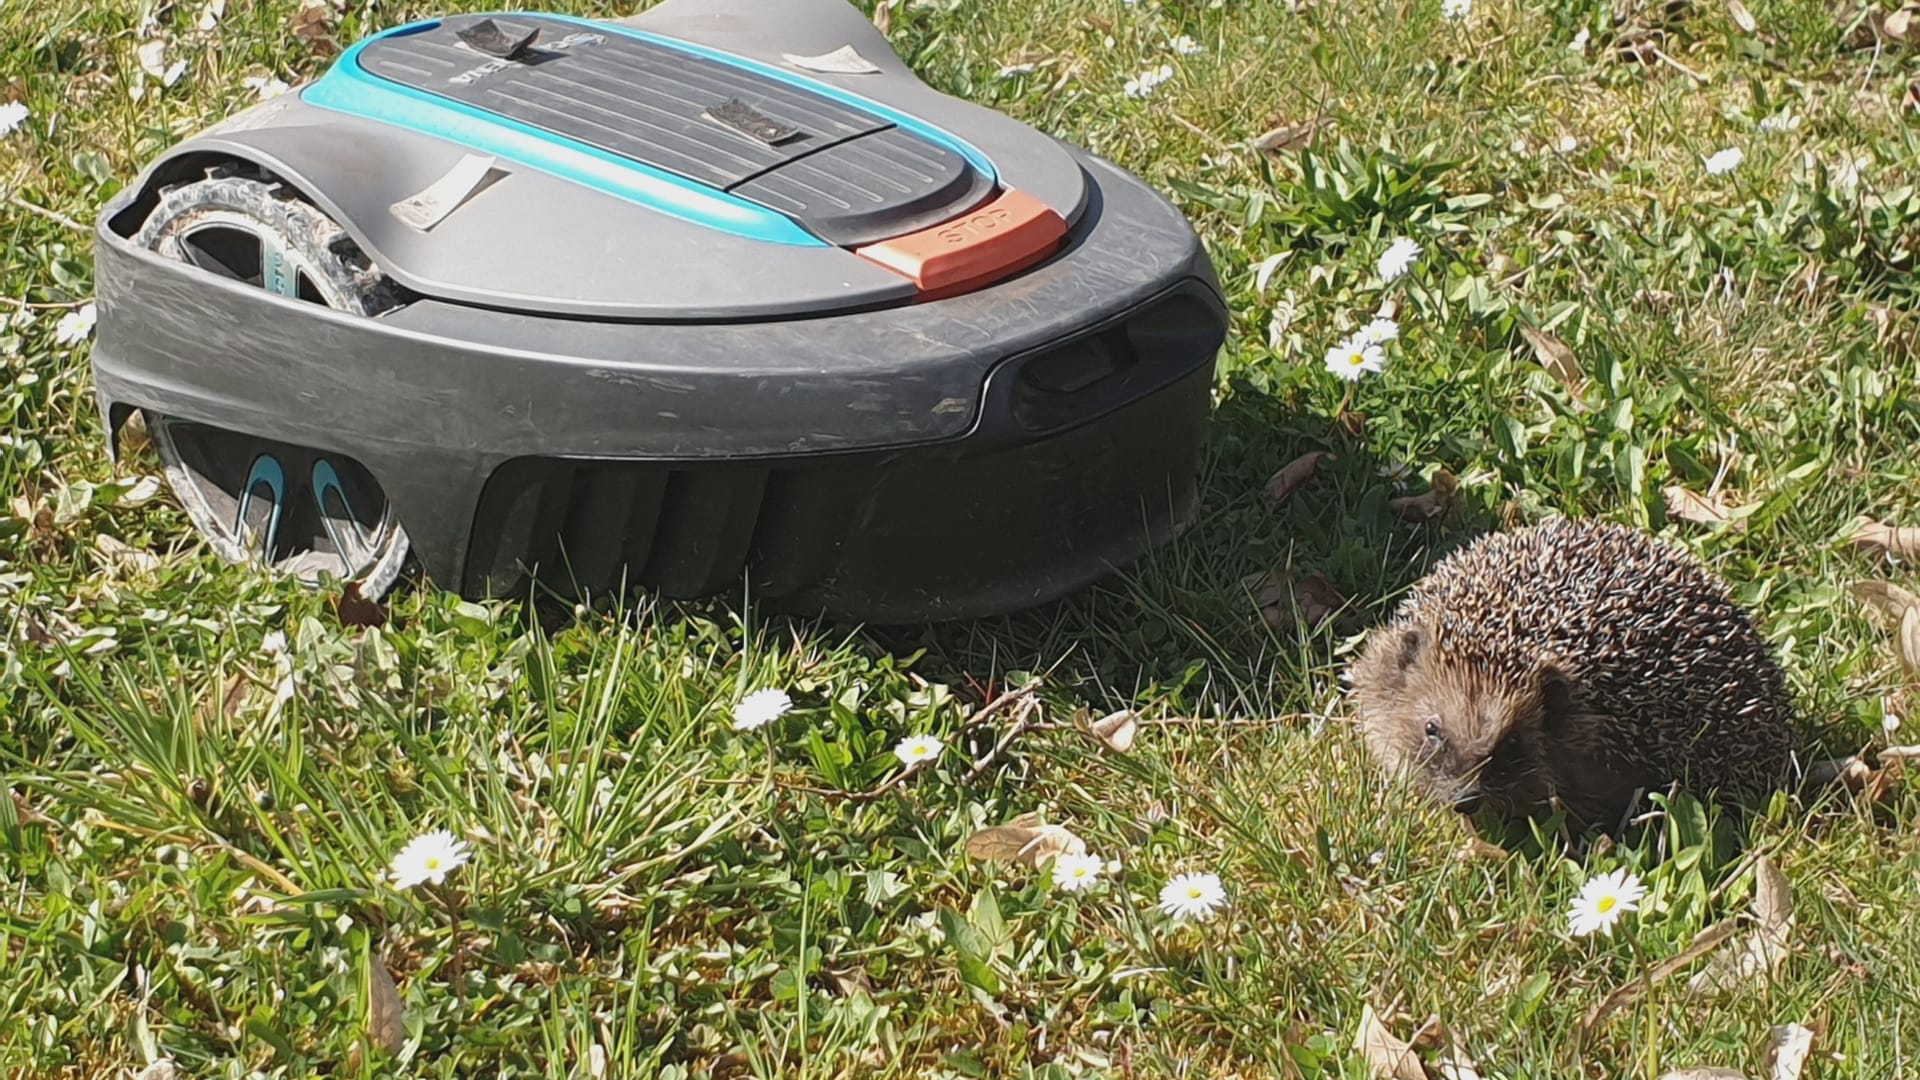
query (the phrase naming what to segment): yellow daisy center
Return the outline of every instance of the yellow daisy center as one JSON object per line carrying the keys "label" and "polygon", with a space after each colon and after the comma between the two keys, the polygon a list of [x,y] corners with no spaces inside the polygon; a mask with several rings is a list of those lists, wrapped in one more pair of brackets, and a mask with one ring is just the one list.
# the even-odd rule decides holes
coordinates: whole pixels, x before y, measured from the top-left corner
{"label": "yellow daisy center", "polygon": [[425,865],[427,869],[432,870],[439,869],[441,865],[441,861],[440,857],[430,856],[425,860]]}
{"label": "yellow daisy center", "polygon": [[1619,902],[1616,896],[1609,895],[1601,898],[1596,905],[1597,912],[1601,914],[1605,914],[1613,910]]}
{"label": "yellow daisy center", "polygon": [[1190,887],[1188,894],[1189,899],[1198,900],[1202,898],[1204,894],[1200,888],[1196,887]]}

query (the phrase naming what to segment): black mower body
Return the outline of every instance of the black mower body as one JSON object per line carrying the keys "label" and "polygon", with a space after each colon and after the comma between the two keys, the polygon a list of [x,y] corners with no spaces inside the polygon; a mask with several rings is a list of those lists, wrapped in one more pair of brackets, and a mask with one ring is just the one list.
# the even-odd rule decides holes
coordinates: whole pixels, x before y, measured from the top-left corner
{"label": "black mower body", "polygon": [[[672,0],[620,24],[521,14],[449,18],[369,38],[314,84],[250,108],[156,160],[99,218],[95,380],[113,429],[136,409],[351,459],[379,483],[427,576],[474,597],[523,587],[530,575],[566,595],[630,585],[690,598],[740,587],[774,605],[884,623],[994,614],[1052,599],[1113,571],[1174,534],[1188,520],[1225,311],[1206,254],[1178,209],[1127,172],[994,112],[936,93],[914,78],[857,10],[838,0]],[[235,166],[258,170],[325,213],[405,299],[369,318],[171,260],[132,241],[166,185]],[[1027,231],[999,259],[950,259],[995,227]],[[831,74],[794,63],[848,46],[875,72]],[[465,170],[481,182],[439,183]]]}

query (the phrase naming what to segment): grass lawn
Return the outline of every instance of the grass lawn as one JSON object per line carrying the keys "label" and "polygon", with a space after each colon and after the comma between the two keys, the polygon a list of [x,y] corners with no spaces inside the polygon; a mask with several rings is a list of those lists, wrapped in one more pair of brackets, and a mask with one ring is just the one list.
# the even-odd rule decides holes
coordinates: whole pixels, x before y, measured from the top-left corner
{"label": "grass lawn", "polygon": [[[0,97],[29,111],[0,142],[0,757],[0,1073],[16,1077],[1369,1076],[1363,1025],[1415,1044],[1420,1062],[1383,1075],[1616,1079],[1714,1065],[1751,1078],[1920,1076],[1920,797],[1896,784],[1875,802],[1829,788],[1732,815],[1681,798],[1620,843],[1561,844],[1546,827],[1476,844],[1462,821],[1385,784],[1350,729],[1340,676],[1360,637],[1436,557],[1484,531],[1564,513],[1632,522],[1688,546],[1728,579],[1777,645],[1822,756],[1919,742],[1920,698],[1888,622],[1853,592],[1864,581],[1920,586],[1914,563],[1851,541],[1858,518],[1920,526],[1920,361],[1916,361],[1920,35],[1890,0],[1480,0],[1450,21],[1437,0],[912,0],[888,12],[895,48],[930,82],[1108,156],[1175,196],[1205,237],[1232,305],[1196,527],[1127,575],[1066,602],[1006,620],[883,633],[765,617],[737,598],[672,607],[635,597],[562,618],[403,586],[383,627],[344,626],[329,597],[215,559],[138,454],[113,473],[92,401],[84,320],[94,210],[160,149],[270,90],[317,75],[340,44],[385,25],[479,3],[362,0],[297,17],[298,0],[17,0],[0,6]],[[1067,891],[1041,867],[971,857],[968,838],[1023,817],[1067,829],[1107,863],[1091,888]],[[1646,881],[1647,897],[1609,936],[1571,936],[1566,909],[1587,879],[1624,868]],[[443,828],[466,840],[472,859],[438,886],[402,890],[382,876],[409,838]],[[1385,370],[1346,384],[1322,358],[1389,299],[1402,328]],[[1180,872],[1217,873],[1227,899],[1211,919],[1174,920],[1156,908],[1162,886]],[[1701,934],[1731,934],[1722,951],[1769,944],[1723,993],[1691,992]],[[734,731],[734,704],[760,688],[784,689],[796,707],[759,731]],[[1786,1024],[1814,1035],[1804,1073],[1775,1073],[1769,1050]],[[1282,465],[1323,450],[1318,475],[1276,505],[1262,488]],[[927,733],[947,750],[901,782],[895,743]],[[1445,487],[1459,484],[1441,517],[1409,522],[1394,501]],[[1135,741],[1121,753],[1080,725],[1134,709]],[[1376,260],[1401,236],[1422,246],[1407,276],[1383,285]],[[1262,133],[1311,123],[1313,145],[1258,150]],[[1792,893],[1788,927],[1752,915],[1783,881]],[[1330,594],[1347,602],[1332,619],[1292,618]],[[625,5],[557,0],[557,10],[619,16]]]}

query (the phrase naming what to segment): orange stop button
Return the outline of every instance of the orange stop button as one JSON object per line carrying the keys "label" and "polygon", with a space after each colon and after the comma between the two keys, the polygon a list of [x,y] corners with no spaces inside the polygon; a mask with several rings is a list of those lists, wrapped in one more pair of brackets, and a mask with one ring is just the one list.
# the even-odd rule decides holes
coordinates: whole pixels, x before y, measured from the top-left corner
{"label": "orange stop button", "polygon": [[1021,191],[1006,189],[990,201],[963,214],[920,231],[854,248],[855,253],[914,281],[923,294],[954,295],[1029,267],[1055,251],[1067,233],[1066,221],[1050,207]]}

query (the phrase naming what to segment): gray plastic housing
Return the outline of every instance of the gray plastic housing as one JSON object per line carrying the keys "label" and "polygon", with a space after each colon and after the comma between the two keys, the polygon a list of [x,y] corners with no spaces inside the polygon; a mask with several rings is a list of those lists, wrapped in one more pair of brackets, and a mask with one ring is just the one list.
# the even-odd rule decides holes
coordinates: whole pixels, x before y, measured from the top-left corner
{"label": "gray plastic housing", "polygon": [[[904,302],[915,295],[912,282],[841,247],[771,245],[705,227],[533,168],[501,161],[500,176],[426,233],[405,224],[388,209],[434,184],[472,151],[466,145],[308,104],[295,92],[260,102],[166,152],[132,186],[136,193],[198,174],[207,163],[237,159],[256,163],[300,190],[338,223],[392,279],[416,293],[473,305],[613,319],[704,321],[810,315]],[[622,23],[758,60],[908,112],[967,141],[990,155],[1002,186],[1023,191],[1074,223],[1089,194],[1081,168],[1065,145],[1002,114],[934,91],[906,69],[868,20],[843,0],[669,0]],[[881,72],[868,75],[830,75],[794,69],[781,54],[816,55],[850,43]]]}
{"label": "gray plastic housing", "polygon": [[[811,248],[836,269],[700,229],[538,172],[518,171],[500,200],[477,200],[426,235],[397,224],[387,205],[429,183],[463,152],[458,145],[276,98],[161,157],[100,214],[96,245],[99,321],[92,355],[97,395],[112,432],[137,408],[349,456],[365,466],[385,489],[429,578],[468,595],[496,589],[515,555],[475,526],[492,479],[528,461],[646,462],[693,467],[798,462],[830,471],[841,460],[877,489],[922,461],[962,470],[972,458],[1015,461],[1032,484],[1021,505],[1068,505],[1100,459],[1033,464],[1046,445],[1155,448],[1127,482],[1168,504],[1129,524],[1120,491],[1107,491],[1097,538],[1082,535],[1096,518],[1061,519],[976,599],[929,593],[876,597],[833,585],[835,570],[793,588],[850,617],[979,614],[1047,597],[1101,575],[1168,537],[1191,510],[1193,457],[1203,436],[1212,365],[1228,321],[1212,268],[1190,225],[1172,204],[1128,172],[990,111],[933,92],[913,77],[855,9],[838,0],[671,0],[635,19],[651,29],[764,60],[829,51],[851,42],[885,73],[888,102],[952,129],[989,154],[1004,181],[1048,202],[1072,222],[1066,245],[1045,262],[975,292],[911,304],[895,276],[841,250]],[[128,243],[159,187],[222,160],[262,166],[334,216],[388,274],[419,295],[379,318],[358,318],[200,272]],[[1054,380],[1035,365],[1072,363],[1097,335],[1128,341],[1129,363],[1102,378]],[[739,575],[724,559],[679,591],[691,596]],[[979,513],[928,494],[925,514],[958,514],[955,536]],[[887,526],[853,505],[846,526],[884,536]],[[1129,321],[1147,309],[1173,313],[1127,339]],[[1159,433],[1094,428],[1149,417]]]}

